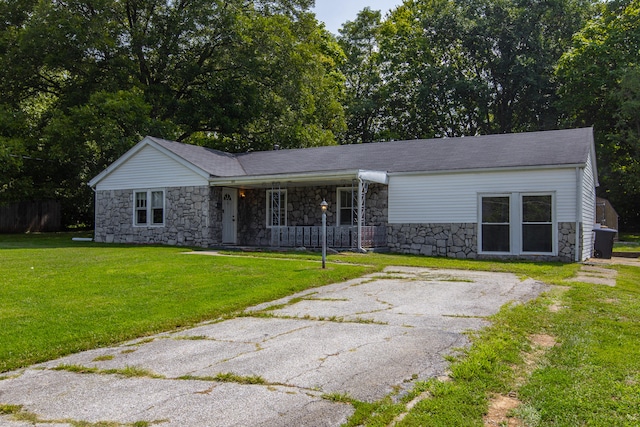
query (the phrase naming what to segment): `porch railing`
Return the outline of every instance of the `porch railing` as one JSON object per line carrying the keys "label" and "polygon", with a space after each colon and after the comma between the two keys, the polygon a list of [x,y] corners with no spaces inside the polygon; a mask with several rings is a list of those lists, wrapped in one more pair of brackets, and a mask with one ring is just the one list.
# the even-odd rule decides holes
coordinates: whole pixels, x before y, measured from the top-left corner
{"label": "porch railing", "polygon": [[[293,247],[320,248],[322,245],[321,239],[322,233],[322,226],[288,226],[284,227],[271,227],[271,247]],[[327,246],[331,248],[357,248],[358,242],[358,226],[327,226]],[[386,240],[386,226],[362,226],[362,248],[368,248],[383,247],[387,245]]]}

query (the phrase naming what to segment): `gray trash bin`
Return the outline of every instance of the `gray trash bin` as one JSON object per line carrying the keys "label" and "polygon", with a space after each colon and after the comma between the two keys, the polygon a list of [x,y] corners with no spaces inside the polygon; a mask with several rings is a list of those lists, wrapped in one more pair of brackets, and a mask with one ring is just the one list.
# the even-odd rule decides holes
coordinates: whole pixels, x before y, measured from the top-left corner
{"label": "gray trash bin", "polygon": [[594,253],[594,258],[600,258],[609,259],[612,257],[613,245],[614,240],[617,230],[608,228],[602,228],[598,229],[594,229],[595,234]]}

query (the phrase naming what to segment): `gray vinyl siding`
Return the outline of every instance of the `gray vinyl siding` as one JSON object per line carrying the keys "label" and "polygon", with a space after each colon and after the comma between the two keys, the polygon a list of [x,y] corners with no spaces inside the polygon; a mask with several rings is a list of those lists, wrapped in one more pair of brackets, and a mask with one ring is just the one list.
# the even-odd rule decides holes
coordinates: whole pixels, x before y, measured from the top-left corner
{"label": "gray vinyl siding", "polygon": [[512,171],[411,175],[391,175],[389,183],[389,224],[414,223],[478,223],[478,194],[522,192],[546,192],[556,194],[556,222],[576,222],[576,183],[575,168]]}
{"label": "gray vinyl siding", "polygon": [[176,187],[203,186],[208,185],[208,180],[180,163],[150,146],[146,146],[122,164],[97,184],[96,190],[100,191],[107,190]]}

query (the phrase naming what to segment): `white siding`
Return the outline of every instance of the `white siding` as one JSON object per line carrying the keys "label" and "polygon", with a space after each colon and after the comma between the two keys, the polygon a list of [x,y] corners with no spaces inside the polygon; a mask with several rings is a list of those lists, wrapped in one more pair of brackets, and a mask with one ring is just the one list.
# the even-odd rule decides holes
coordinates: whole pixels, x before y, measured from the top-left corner
{"label": "white siding", "polygon": [[576,174],[574,168],[539,170],[437,174],[390,176],[389,185],[389,223],[476,223],[478,219],[478,193],[533,192],[555,192],[557,207],[556,221],[561,222],[576,222]]}
{"label": "white siding", "polygon": [[145,146],[96,185],[96,190],[110,190],[144,188],[179,187],[184,186],[203,186],[208,185],[208,180],[154,148],[150,146]]}
{"label": "white siding", "polygon": [[594,240],[593,231],[596,215],[596,206],[595,179],[591,155],[589,155],[586,166],[582,175],[582,181],[581,185],[582,191],[581,199],[582,204],[581,209],[581,220],[583,227],[583,235],[581,247],[582,249],[581,260],[585,260],[592,257]]}

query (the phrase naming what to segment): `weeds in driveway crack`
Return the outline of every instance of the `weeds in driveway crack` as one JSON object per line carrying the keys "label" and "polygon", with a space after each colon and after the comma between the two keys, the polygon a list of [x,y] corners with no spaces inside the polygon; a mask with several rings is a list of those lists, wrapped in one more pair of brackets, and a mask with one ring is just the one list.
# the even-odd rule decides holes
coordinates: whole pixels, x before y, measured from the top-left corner
{"label": "weeds in driveway crack", "polygon": [[347,403],[351,404],[356,400],[351,397],[350,397],[348,393],[341,393],[336,392],[332,393],[324,394],[320,397],[323,399],[333,402]]}
{"label": "weeds in driveway crack", "polygon": [[175,340],[192,340],[196,341],[203,340],[213,340],[213,339],[204,335],[199,335],[195,336],[177,336],[172,338]]}
{"label": "weeds in driveway crack", "polygon": [[0,404],[0,415],[8,415],[16,421],[22,421],[27,422],[33,425],[48,424],[67,424],[73,427],[150,427],[150,426],[168,422],[169,420],[165,419],[150,421],[138,421],[130,423],[124,423],[109,421],[103,421],[93,422],[69,419],[41,419],[37,414],[24,410],[22,405],[12,405]]}
{"label": "weeds in driveway crack", "polygon": [[0,415],[10,415],[15,414],[23,410],[21,405],[16,405],[0,404]]}
{"label": "weeds in driveway crack", "polygon": [[[249,385],[264,385],[268,383],[262,377],[258,376],[243,376],[228,372],[226,373],[219,373],[214,376],[199,376],[187,375],[175,378],[181,380],[192,380],[209,381],[222,382],[242,384]],[[279,383],[274,385],[280,385]]]}
{"label": "weeds in driveway crack", "polygon": [[442,317],[456,318],[469,319],[488,319],[488,316],[474,315],[454,314],[442,314]]}
{"label": "weeds in driveway crack", "polygon": [[103,370],[96,367],[88,367],[80,365],[71,365],[63,364],[52,368],[52,370],[59,371],[64,371],[83,374],[121,375],[127,378],[140,377],[147,377],[157,379],[162,379],[167,378],[162,375],[156,374],[149,370],[133,366],[127,366],[123,368],[113,369],[107,369]]}
{"label": "weeds in driveway crack", "polygon": [[388,325],[388,322],[377,321],[373,319],[366,319],[361,317],[351,318],[347,318],[340,316],[316,316],[306,315],[302,316],[282,315],[278,315],[270,313],[260,312],[254,312],[252,313],[248,313],[243,317],[268,318],[298,320],[321,321],[340,323],[352,323],[367,324]]}
{"label": "weeds in driveway crack", "polygon": [[94,362],[105,361],[113,360],[115,356],[113,355],[101,355],[103,356],[99,356],[95,357],[92,361]]}

